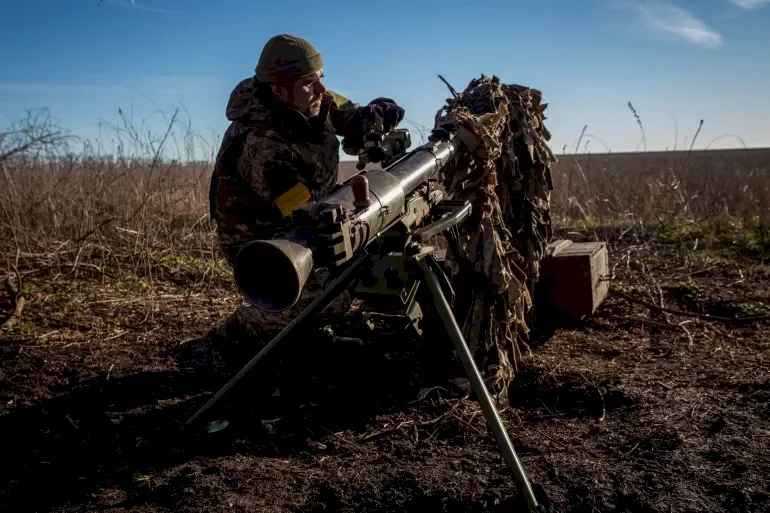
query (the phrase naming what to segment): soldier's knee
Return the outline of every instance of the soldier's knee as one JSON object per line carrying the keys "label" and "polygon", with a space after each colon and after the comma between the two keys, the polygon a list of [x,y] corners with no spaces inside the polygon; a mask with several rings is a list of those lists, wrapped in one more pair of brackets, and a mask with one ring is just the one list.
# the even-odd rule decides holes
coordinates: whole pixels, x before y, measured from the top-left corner
{"label": "soldier's knee", "polygon": [[243,327],[248,333],[254,336],[262,336],[282,330],[285,327],[291,322],[292,316],[290,311],[282,312],[268,312],[257,308],[247,303],[243,303],[235,310],[235,317],[239,325]]}

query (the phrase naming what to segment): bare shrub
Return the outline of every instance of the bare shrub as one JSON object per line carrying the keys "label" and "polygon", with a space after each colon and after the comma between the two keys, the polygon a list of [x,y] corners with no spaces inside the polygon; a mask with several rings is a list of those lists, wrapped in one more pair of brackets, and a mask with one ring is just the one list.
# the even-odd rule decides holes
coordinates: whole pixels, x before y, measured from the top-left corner
{"label": "bare shrub", "polygon": [[[116,270],[140,273],[151,280],[159,262],[180,256],[196,259],[196,266],[215,268],[223,264],[214,244],[213,227],[208,217],[208,186],[216,144],[205,142],[178,110],[164,116],[165,129],[158,132],[120,112],[120,125],[107,127],[114,134],[112,151],[104,151],[102,142],[81,141],[64,133],[45,111],[30,112],[27,118],[0,131],[0,246],[8,276],[13,268],[50,269],[59,275]],[[720,220],[729,224],[765,230],[770,223],[770,150],[725,150],[561,155],[553,170],[552,217],[557,226],[613,224],[619,226],[689,223]],[[205,158],[197,158],[195,147],[208,148]],[[596,138],[582,131],[581,138]]]}
{"label": "bare shrub", "polygon": [[120,142],[118,154],[103,154],[86,141],[78,154],[71,150],[73,139],[67,138],[46,118],[32,116],[0,134],[1,161],[0,200],[3,215],[0,224],[0,248],[9,266],[53,268],[57,273],[75,273],[83,269],[130,268],[150,274],[154,263],[165,254],[189,254],[208,261],[217,259],[212,237],[212,226],[208,219],[208,186],[211,166],[208,161],[195,161],[188,158],[194,134],[175,111],[169,118],[166,132],[139,131],[123,118],[123,126],[113,127]]}

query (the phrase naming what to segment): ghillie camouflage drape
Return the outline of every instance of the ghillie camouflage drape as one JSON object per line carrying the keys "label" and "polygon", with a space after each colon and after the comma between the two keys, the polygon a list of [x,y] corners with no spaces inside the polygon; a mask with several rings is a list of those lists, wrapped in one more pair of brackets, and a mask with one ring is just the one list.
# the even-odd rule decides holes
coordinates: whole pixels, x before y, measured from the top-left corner
{"label": "ghillie camouflage drape", "polygon": [[[490,78],[483,76],[479,79],[474,79],[462,93],[449,100],[436,115],[435,129],[447,124],[462,127],[461,134],[473,151],[459,152],[443,176],[443,186],[453,199],[470,200],[473,206],[472,216],[463,224],[460,234],[460,252],[486,280],[485,287],[474,287],[469,314],[464,327],[464,334],[479,367],[501,403],[507,403],[506,391],[524,351],[530,350],[527,344],[533,310],[533,288],[539,276],[539,267],[551,235],[550,204],[551,166],[556,160],[546,143],[551,136],[543,124],[545,108],[540,91],[522,86],[502,84],[497,77]],[[446,258],[451,261],[456,259],[450,247]]]}

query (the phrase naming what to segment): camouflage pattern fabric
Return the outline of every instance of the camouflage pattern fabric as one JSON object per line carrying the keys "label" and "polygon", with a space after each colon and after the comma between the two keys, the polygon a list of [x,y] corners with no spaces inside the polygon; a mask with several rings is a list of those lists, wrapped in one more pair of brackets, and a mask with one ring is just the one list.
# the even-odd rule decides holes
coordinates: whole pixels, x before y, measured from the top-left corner
{"label": "camouflage pattern fabric", "polygon": [[284,215],[273,205],[279,197],[300,183],[306,188],[312,201],[318,201],[329,194],[337,181],[340,143],[336,136],[344,137],[347,146],[354,149],[362,147],[364,133],[390,128],[394,110],[403,118],[403,111],[390,100],[378,98],[363,108],[338,94],[327,90],[320,115],[312,119],[273,99],[269,87],[249,78],[238,84],[231,94],[226,114],[232,122],[225,134],[215,164],[210,187],[210,202],[211,216],[217,227],[219,245],[231,265],[242,244],[254,239],[269,239],[292,223],[291,218]]}
{"label": "camouflage pattern fabric", "polygon": [[[219,248],[232,267],[242,245],[252,240],[267,239],[291,230],[292,218],[277,208],[276,202],[299,186],[307,195],[307,206],[327,196],[337,183],[340,143],[337,137],[342,136],[350,148],[362,147],[364,133],[380,130],[392,118],[389,109],[398,108],[390,99],[378,99],[363,108],[338,94],[327,91],[319,116],[310,118],[273,99],[269,86],[259,83],[253,77],[240,82],[231,94],[227,107],[227,118],[232,121],[224,136],[211,178],[210,193],[210,214],[216,225]],[[251,334],[259,335],[266,330],[273,331],[282,328],[310,302],[320,290],[320,281],[324,275],[314,271],[300,301],[291,309],[278,313],[263,312],[247,304],[241,305],[225,324],[245,326]],[[337,307],[329,307],[328,311],[341,309],[339,297]]]}
{"label": "camouflage pattern fabric", "polygon": [[216,225],[220,247],[231,265],[242,243],[257,239],[270,239],[290,222],[273,206],[276,199],[300,182],[307,188],[313,201],[328,195],[336,182],[339,157],[338,132],[346,136],[345,124],[355,117],[357,107],[338,95],[328,94],[323,106],[321,115],[314,119],[309,119],[297,111],[271,99],[269,90],[261,90],[253,78],[242,81],[232,92],[227,108],[227,116],[232,122],[225,134],[213,171],[210,192],[211,216]]}
{"label": "camouflage pattern fabric", "polygon": [[[462,225],[460,256],[474,264],[476,271],[484,275],[494,293],[476,293],[469,323],[465,327],[465,336],[477,362],[492,383],[499,401],[507,404],[507,390],[524,350],[529,350],[527,339],[533,319],[532,294],[551,233],[550,206],[551,166],[556,160],[546,143],[551,137],[543,123],[546,104],[541,104],[542,92],[522,86],[501,84],[500,79],[484,77],[472,80],[463,93],[452,99],[436,115],[436,128],[445,123],[462,127],[460,134],[472,151],[458,153],[443,176],[443,185],[453,198],[470,200],[473,205],[473,217]],[[447,259],[457,258],[449,250]]]}

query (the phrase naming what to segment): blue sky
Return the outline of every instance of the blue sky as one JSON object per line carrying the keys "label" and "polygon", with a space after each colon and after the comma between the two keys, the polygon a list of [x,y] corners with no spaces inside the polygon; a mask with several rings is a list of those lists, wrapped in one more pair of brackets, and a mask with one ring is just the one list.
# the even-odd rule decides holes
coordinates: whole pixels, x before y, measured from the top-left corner
{"label": "blue sky", "polygon": [[181,106],[198,132],[217,142],[228,124],[223,111],[234,84],[251,75],[265,41],[277,33],[292,33],[309,39],[324,56],[327,86],[363,104],[378,96],[390,96],[405,108],[408,121],[428,127],[449,93],[436,76],[440,73],[459,90],[482,73],[542,90],[548,105],[546,125],[554,135],[550,145],[559,154],[566,144],[571,152],[585,124],[589,151],[632,151],[642,147],[639,127],[627,105],[631,101],[644,122],[647,150],[661,150],[690,143],[701,119],[705,121],[695,148],[738,147],[740,137],[749,146],[770,146],[770,0],[543,0],[539,1],[479,0],[474,4],[455,0],[425,0],[374,2],[328,0],[323,2],[239,0],[89,0],[0,0],[0,115],[4,121],[18,119],[28,109],[45,108],[71,132],[85,138],[111,138],[105,126],[118,121],[118,109],[158,130],[164,120],[160,114]]}

